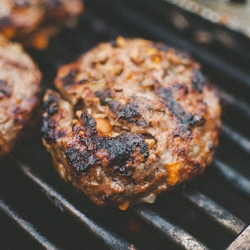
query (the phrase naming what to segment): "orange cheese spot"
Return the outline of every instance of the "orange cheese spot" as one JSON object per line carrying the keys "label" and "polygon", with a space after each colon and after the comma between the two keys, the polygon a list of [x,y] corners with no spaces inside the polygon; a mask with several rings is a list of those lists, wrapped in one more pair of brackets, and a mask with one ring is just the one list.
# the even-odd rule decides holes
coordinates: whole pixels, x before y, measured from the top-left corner
{"label": "orange cheese spot", "polygon": [[107,119],[103,118],[95,118],[96,123],[96,127],[98,131],[102,134],[109,134],[112,130],[112,126]]}
{"label": "orange cheese spot", "polygon": [[131,204],[127,201],[119,205],[119,209],[124,211],[125,209],[126,211],[129,206]]}
{"label": "orange cheese spot", "polygon": [[179,181],[180,177],[180,163],[178,162],[173,162],[175,163],[167,164],[166,165],[167,173],[168,173],[167,177],[167,181],[169,185],[174,185]]}

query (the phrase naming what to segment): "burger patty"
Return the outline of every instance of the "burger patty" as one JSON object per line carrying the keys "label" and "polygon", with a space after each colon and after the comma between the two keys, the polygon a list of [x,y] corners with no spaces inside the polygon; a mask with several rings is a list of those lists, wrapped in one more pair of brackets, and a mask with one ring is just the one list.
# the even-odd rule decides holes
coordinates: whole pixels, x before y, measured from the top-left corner
{"label": "burger patty", "polygon": [[72,183],[77,188],[89,196],[92,201],[98,205],[106,205],[117,206],[124,211],[131,203],[147,202],[152,203],[158,194],[176,185],[201,174],[207,165],[212,162],[214,151],[218,143],[218,136],[221,124],[220,117],[221,110],[214,89],[200,71],[200,64],[192,60],[186,53],[177,51],[163,44],[141,39],[125,39],[119,36],[115,41],[108,43],[103,43],[81,56],[77,62],[71,63],[60,68],[54,83],[60,94],[49,89],[44,97],[43,134],[43,142],[47,149],[51,153],[54,164],[63,179]]}
{"label": "burger patty", "polygon": [[34,62],[24,51],[21,45],[9,42],[4,36],[0,35],[0,156],[7,154],[14,146],[19,137],[21,136],[26,126],[32,123],[31,119],[34,109],[38,106],[39,100],[41,74]]}
{"label": "burger patty", "polygon": [[42,48],[46,47],[48,38],[52,35],[55,34],[59,27],[64,23],[72,24],[76,22],[77,17],[83,12],[83,4],[81,0],[74,0],[70,1],[66,0],[1,0],[0,19],[0,31],[10,38],[16,39],[23,43],[24,45]]}

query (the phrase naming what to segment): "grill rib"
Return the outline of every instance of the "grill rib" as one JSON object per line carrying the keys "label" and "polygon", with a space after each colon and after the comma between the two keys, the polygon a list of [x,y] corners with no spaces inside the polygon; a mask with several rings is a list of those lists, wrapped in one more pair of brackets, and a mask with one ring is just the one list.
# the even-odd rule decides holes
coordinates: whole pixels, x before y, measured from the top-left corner
{"label": "grill rib", "polygon": [[26,166],[19,161],[18,160],[18,165],[26,176],[42,189],[47,195],[54,204],[61,209],[68,212],[75,217],[85,225],[94,235],[102,240],[106,246],[107,246],[111,249],[117,250],[120,249],[126,249],[135,250],[136,248],[131,244],[122,239],[99,225],[89,218],[83,213],[76,208],[66,199],[59,193],[50,186],[45,182],[34,174],[29,167]]}
{"label": "grill rib", "polygon": [[240,249],[238,250],[245,249],[249,249],[250,243],[250,226],[248,226],[239,236],[227,249],[228,250],[233,250]]}
{"label": "grill rib", "polygon": [[55,246],[55,245],[48,241],[48,239],[38,232],[34,226],[30,223],[22,218],[14,211],[2,200],[0,198],[0,209],[9,217],[31,236],[34,239],[45,248],[49,250],[60,249]]}
{"label": "grill rib", "polygon": [[208,248],[196,239],[186,232],[177,226],[172,224],[164,219],[154,212],[141,206],[135,209],[134,208],[134,212],[142,218],[148,223],[152,225],[157,229],[166,237],[172,241],[177,245],[183,248],[183,249],[192,250],[204,250],[208,249]]}
{"label": "grill rib", "polygon": [[223,124],[222,129],[225,134],[236,144],[240,146],[245,152],[249,154],[250,152],[250,141],[243,136],[239,133],[234,130],[229,126],[225,124]]}
{"label": "grill rib", "polygon": [[215,203],[214,201],[202,194],[196,191],[187,191],[186,189],[186,191],[182,193],[185,198],[198,208],[204,213],[226,230],[234,236],[236,236],[242,232],[247,225],[242,221],[228,211],[224,208]]}
{"label": "grill rib", "polygon": [[246,178],[241,174],[236,171],[229,166],[220,161],[221,160],[216,159],[214,162],[214,165],[216,169],[220,174],[222,178],[223,178],[232,186],[236,188],[236,189],[249,197],[250,197],[250,180]]}

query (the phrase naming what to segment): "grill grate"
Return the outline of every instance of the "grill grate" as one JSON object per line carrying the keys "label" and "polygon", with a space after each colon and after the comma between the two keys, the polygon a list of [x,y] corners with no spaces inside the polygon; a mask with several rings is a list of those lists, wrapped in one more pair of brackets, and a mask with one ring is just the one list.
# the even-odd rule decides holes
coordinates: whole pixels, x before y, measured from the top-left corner
{"label": "grill grate", "polygon": [[[223,133],[213,166],[207,169],[205,175],[171,192],[161,195],[153,205],[140,205],[125,212],[114,209],[96,207],[86,197],[63,182],[53,168],[50,157],[41,144],[39,137],[28,145],[24,145],[16,150],[11,157],[4,159],[0,164],[1,173],[0,180],[0,222],[0,249],[144,249],[227,249],[243,248],[249,245],[250,228],[250,212],[248,208],[250,204],[250,175],[248,170],[250,159],[250,134],[248,126],[250,119],[250,76],[245,67],[240,64],[250,63],[250,58],[246,57],[249,42],[233,32],[232,36],[238,39],[235,47],[222,49],[231,53],[226,59],[220,51],[221,46],[210,46],[198,45],[190,36],[175,29],[168,18],[179,9],[164,1],[158,1],[140,0],[133,1],[111,0],[102,1],[92,0],[85,0],[86,4],[85,12],[76,28],[71,30],[65,28],[58,37],[53,39],[48,49],[44,52],[30,51],[44,73],[43,86],[50,88],[58,66],[74,60],[82,53],[100,42],[114,39],[119,35],[130,37],[137,36],[165,42],[190,51],[204,66],[204,70],[218,87],[224,109],[223,120]],[[218,27],[179,10],[189,20],[200,21],[205,28],[212,30]],[[189,30],[195,29],[191,22]]]}

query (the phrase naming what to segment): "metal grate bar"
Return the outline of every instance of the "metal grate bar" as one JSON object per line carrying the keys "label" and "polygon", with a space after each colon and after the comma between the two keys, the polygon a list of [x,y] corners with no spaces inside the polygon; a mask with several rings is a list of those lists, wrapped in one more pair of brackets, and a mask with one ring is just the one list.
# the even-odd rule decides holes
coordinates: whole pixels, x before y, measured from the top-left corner
{"label": "metal grate bar", "polygon": [[222,128],[223,132],[234,142],[242,148],[245,152],[249,154],[250,152],[250,141],[240,134],[236,132],[235,131],[234,129],[230,128],[231,127],[223,123]]}
{"label": "metal grate bar", "polygon": [[141,29],[146,31],[164,41],[167,41],[171,43],[181,47],[189,51],[201,61],[207,64],[214,69],[220,69],[220,73],[238,82],[239,82],[248,87],[250,87],[250,75],[222,60],[210,53],[185,40],[181,36],[177,35],[172,32],[167,30],[163,27],[155,22],[150,20],[149,18],[135,11],[123,3],[116,2],[114,8],[114,13],[127,20],[132,21],[135,25]]}
{"label": "metal grate bar", "polygon": [[173,242],[180,247],[181,247],[188,250],[203,250],[208,249],[208,248],[197,240],[192,236],[177,226],[170,223],[164,219],[154,212],[141,206],[134,209],[134,212],[138,215],[148,223],[152,225],[159,230],[162,234]]}
{"label": "metal grate bar", "polygon": [[28,233],[39,243],[44,247],[49,250],[60,249],[51,243],[43,236],[39,233],[33,225],[22,218],[16,213],[2,200],[0,200],[0,209],[13,220],[23,229]]}
{"label": "metal grate bar", "polygon": [[250,249],[250,226],[248,226],[237,238],[227,249],[228,250],[245,250]]}
{"label": "metal grate bar", "polygon": [[212,200],[211,199],[196,191],[185,191],[182,193],[185,198],[197,207],[203,212],[207,214],[210,218],[216,222],[234,236],[237,236],[247,225],[242,221],[228,211],[224,208],[220,206]]}
{"label": "metal grate bar", "polygon": [[38,177],[34,174],[32,172],[30,169],[19,161],[17,161],[18,166],[19,166],[26,176],[30,179],[37,185],[41,188],[43,189],[50,199],[54,201],[55,204],[59,207],[64,209],[64,210],[69,212],[85,225],[93,234],[99,238],[111,249],[123,249],[136,250],[135,246],[119,238],[119,237],[108,231],[104,228],[102,227],[75,208],[72,204],[45,182]]}
{"label": "metal grate bar", "polygon": [[234,187],[239,191],[245,194],[250,197],[250,180],[246,178],[241,174],[236,171],[229,166],[217,159],[214,160],[214,165],[217,171],[219,171],[219,172],[230,185]]}
{"label": "metal grate bar", "polygon": [[220,98],[222,100],[229,105],[230,105],[236,108],[241,111],[244,115],[250,118],[250,105],[236,98],[230,94],[223,90],[219,89],[218,94],[218,95]]}

